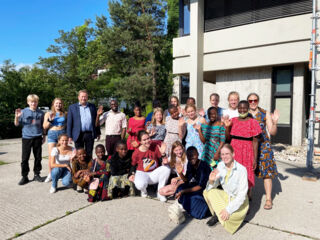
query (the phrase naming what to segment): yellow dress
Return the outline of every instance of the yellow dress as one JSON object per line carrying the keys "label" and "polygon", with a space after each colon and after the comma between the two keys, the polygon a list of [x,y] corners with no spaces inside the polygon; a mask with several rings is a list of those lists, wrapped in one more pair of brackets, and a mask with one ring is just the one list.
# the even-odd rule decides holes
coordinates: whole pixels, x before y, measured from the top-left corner
{"label": "yellow dress", "polygon": [[[245,201],[237,211],[231,214],[231,215],[227,221],[223,221],[220,217],[220,212],[227,207],[229,202],[229,198],[228,194],[224,191],[220,189],[213,188],[208,191],[206,189],[203,193],[205,199],[212,215],[216,214],[221,224],[229,233],[234,234],[240,226],[245,218],[246,215],[249,207],[249,204],[248,197],[246,197]],[[227,183],[231,170],[229,170],[225,178],[225,182]],[[230,199],[233,200],[233,198]]]}

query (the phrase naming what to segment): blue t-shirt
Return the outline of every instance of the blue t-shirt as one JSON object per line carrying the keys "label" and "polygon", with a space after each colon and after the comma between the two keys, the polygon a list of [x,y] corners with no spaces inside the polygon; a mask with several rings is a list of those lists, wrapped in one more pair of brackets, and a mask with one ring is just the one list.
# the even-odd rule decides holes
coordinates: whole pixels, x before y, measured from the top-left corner
{"label": "blue t-shirt", "polygon": [[147,116],[145,120],[145,124],[146,126],[147,122],[150,122],[152,120],[153,112],[150,112]]}
{"label": "blue t-shirt", "polygon": [[19,124],[23,126],[22,131],[22,138],[26,139],[30,139],[35,137],[42,136],[43,132],[43,126],[44,114],[41,110],[37,109],[33,112],[29,107],[22,110],[22,114],[20,118],[19,119]]}

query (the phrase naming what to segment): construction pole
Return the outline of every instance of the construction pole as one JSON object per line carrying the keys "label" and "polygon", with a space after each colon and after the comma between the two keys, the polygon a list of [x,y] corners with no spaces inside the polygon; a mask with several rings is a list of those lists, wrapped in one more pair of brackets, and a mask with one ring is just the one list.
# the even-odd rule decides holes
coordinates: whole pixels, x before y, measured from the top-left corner
{"label": "construction pole", "polygon": [[313,0],[312,23],[312,34],[310,48],[310,52],[309,67],[311,71],[311,83],[310,106],[309,123],[308,128],[308,136],[307,157],[306,166],[308,170],[312,170],[313,168],[313,163],[312,165],[313,160],[314,144],[314,137],[315,115],[315,87],[317,71],[317,21],[318,17],[317,12],[317,0]]}

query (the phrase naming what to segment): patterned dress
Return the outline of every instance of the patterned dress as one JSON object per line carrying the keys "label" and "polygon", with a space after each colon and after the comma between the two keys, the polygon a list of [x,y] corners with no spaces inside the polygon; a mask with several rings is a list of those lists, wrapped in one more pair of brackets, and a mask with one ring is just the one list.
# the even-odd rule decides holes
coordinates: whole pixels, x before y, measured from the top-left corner
{"label": "patterned dress", "polygon": [[[204,145],[200,139],[198,131],[193,127],[193,124],[189,124],[186,120],[187,126],[187,133],[186,140],[185,138],[186,144],[185,148],[187,151],[188,147],[192,146],[196,147],[198,151],[199,157],[202,156],[203,151],[204,147]],[[197,124],[201,124],[199,120],[198,119]]]}
{"label": "patterned dress", "polygon": [[230,134],[232,138],[231,144],[234,149],[235,156],[235,160],[245,167],[246,167],[248,175],[248,183],[249,189],[255,185],[255,178],[253,168],[254,154],[253,143],[252,138],[257,136],[261,133],[261,129],[258,122],[254,119],[251,118],[245,121],[242,121],[237,118],[231,118],[232,126]]}
{"label": "patterned dress", "polygon": [[95,158],[92,163],[92,165],[90,171],[95,173],[94,177],[99,179],[99,184],[97,190],[89,189],[88,196],[88,201],[91,202],[107,200],[109,199],[108,193],[108,189],[110,173],[110,163],[106,161],[102,164],[100,165],[97,161]]}
{"label": "patterned dress", "polygon": [[214,160],[214,155],[217,151],[220,145],[220,142],[225,142],[225,127],[220,125],[212,126],[205,124],[201,124],[201,129],[204,137],[206,141],[205,143],[204,150],[200,159],[207,162],[211,168],[213,168],[217,165],[219,161]]}
{"label": "patterned dress", "polygon": [[164,141],[166,144],[166,153],[168,157],[169,155],[170,157],[171,153],[172,144],[177,141],[181,141],[179,137],[179,120],[172,119],[171,116],[167,117],[166,120],[165,127],[166,131],[166,135]]}
{"label": "patterned dress", "polygon": [[273,178],[277,175],[278,175],[276,163],[275,162],[273,150],[271,148],[271,143],[267,132],[266,125],[266,111],[263,109],[259,108],[258,107],[259,111],[254,118],[258,121],[260,126],[262,130],[262,137],[260,138],[258,152],[259,159],[258,160],[258,167],[256,170],[256,175],[260,178]]}

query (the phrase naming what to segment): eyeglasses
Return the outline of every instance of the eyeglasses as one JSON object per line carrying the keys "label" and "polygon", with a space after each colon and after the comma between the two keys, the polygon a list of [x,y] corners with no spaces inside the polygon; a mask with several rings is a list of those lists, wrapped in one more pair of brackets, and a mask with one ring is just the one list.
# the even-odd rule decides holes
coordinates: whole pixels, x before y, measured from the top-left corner
{"label": "eyeglasses", "polygon": [[248,100],[249,103],[258,103],[258,99],[254,99],[252,100]]}

